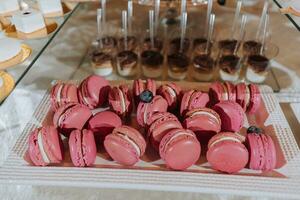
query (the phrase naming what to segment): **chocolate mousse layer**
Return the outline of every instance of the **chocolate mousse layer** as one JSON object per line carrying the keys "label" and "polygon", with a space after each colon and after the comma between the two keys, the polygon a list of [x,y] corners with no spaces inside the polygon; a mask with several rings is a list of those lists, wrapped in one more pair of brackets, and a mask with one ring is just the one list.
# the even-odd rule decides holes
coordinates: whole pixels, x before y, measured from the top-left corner
{"label": "chocolate mousse layer", "polygon": [[136,54],[132,51],[123,51],[119,53],[118,52],[117,59],[119,64],[122,71],[125,68],[129,68],[134,67],[136,66],[138,57],[137,54]]}
{"label": "chocolate mousse layer", "polygon": [[187,71],[189,63],[189,59],[185,54],[179,53],[173,53],[175,54],[168,55],[168,64],[171,70],[175,72],[183,72]]}
{"label": "chocolate mousse layer", "polygon": [[94,51],[91,56],[92,62],[96,64],[96,65],[100,65],[107,62],[108,61],[112,61],[112,56],[109,54],[99,51]]}
{"label": "chocolate mousse layer", "polygon": [[249,55],[256,55],[260,53],[260,50],[262,46],[262,44],[253,40],[249,40],[249,41],[244,42],[243,47],[244,54]]}
{"label": "chocolate mousse layer", "polygon": [[264,56],[258,55],[251,55],[250,57],[249,55],[248,62],[247,61],[248,65],[248,66],[252,68],[256,73],[261,73],[266,71],[269,66],[269,59]]}
{"label": "chocolate mousse layer", "polygon": [[[179,52],[180,50],[180,48],[181,38],[176,38],[172,40],[171,40],[169,48],[169,54],[174,54]],[[190,44],[190,40],[187,38],[185,38],[183,42],[183,52],[181,53],[186,53],[189,49]]]}
{"label": "chocolate mousse layer", "polygon": [[195,70],[202,73],[211,73],[213,71],[214,65],[214,60],[208,55],[200,55],[195,57],[194,58],[193,62],[194,68]]}
{"label": "chocolate mousse layer", "polygon": [[[205,38],[196,38],[195,40],[194,38],[193,45],[194,53],[198,55],[205,54],[206,54],[205,49],[206,51],[207,39]],[[211,41],[208,46],[208,52],[206,53],[210,54],[211,53],[212,43]]]}
{"label": "chocolate mousse layer", "polygon": [[160,52],[151,50],[149,50],[142,52],[141,57],[142,66],[143,65],[144,65],[148,67],[155,68],[159,68],[163,63],[163,56]]}
{"label": "chocolate mousse layer", "polygon": [[220,69],[227,73],[232,74],[237,72],[240,68],[240,61],[239,63],[240,58],[234,55],[225,55],[227,56],[222,56],[219,61],[219,65]]}
{"label": "chocolate mousse layer", "polygon": [[149,37],[147,38],[145,38],[145,41],[144,39],[142,49],[143,51],[152,50],[157,51],[161,51],[163,47],[163,43],[162,40],[158,39],[160,38],[155,37],[154,40],[154,47],[152,47],[151,40]]}
{"label": "chocolate mousse layer", "polygon": [[221,50],[223,55],[233,54],[236,46],[237,44],[237,40],[231,40],[227,39],[229,40],[223,40],[219,41],[219,42],[218,46],[220,50]]}
{"label": "chocolate mousse layer", "polygon": [[123,37],[119,39],[118,44],[119,51],[124,51],[122,50],[130,51],[134,51],[136,49],[137,45],[137,41],[136,37],[132,36],[128,36],[127,39],[127,49],[125,49],[125,38]]}

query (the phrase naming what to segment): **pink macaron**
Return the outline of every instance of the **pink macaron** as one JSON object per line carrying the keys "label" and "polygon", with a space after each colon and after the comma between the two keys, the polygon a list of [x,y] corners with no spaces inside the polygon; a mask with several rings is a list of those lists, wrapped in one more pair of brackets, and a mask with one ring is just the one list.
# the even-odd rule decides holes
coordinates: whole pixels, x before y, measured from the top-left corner
{"label": "pink macaron", "polygon": [[72,103],[68,103],[58,109],[55,113],[53,119],[53,124],[61,130],[61,132],[67,136],[72,130],[77,129],[81,130],[92,115],[92,113],[90,109],[86,106],[81,104]]}
{"label": "pink macaron", "polygon": [[29,136],[28,142],[29,146],[28,147],[28,151],[30,158],[34,165],[39,166],[45,166],[50,164],[54,164],[61,163],[63,159],[63,147],[61,139],[59,134],[57,130],[54,126],[43,126],[45,127],[38,128],[33,131],[32,132]]}
{"label": "pink macaron", "polygon": [[223,132],[216,135],[211,138],[208,144],[207,159],[213,169],[223,172],[230,173],[236,173],[242,169],[248,164],[249,154],[247,149],[242,142],[243,137],[237,133],[227,132]]}
{"label": "pink macaron", "polygon": [[181,100],[181,89],[179,86],[172,82],[171,82],[160,86],[158,90],[157,89],[157,94],[160,95],[168,102],[169,110],[172,111],[176,109],[178,105]]}
{"label": "pink macaron", "polygon": [[228,95],[227,88],[223,83],[219,82],[215,82],[211,84],[209,91],[210,103],[212,106],[222,101],[224,101],[228,100]]}
{"label": "pink macaron", "polygon": [[244,121],[244,112],[240,105],[238,103],[231,101],[224,101],[220,102],[214,106],[213,105],[213,110],[215,110],[219,115],[221,119],[222,124],[221,129],[223,131],[238,132],[242,128]]}
{"label": "pink macaron", "polygon": [[168,108],[168,104],[166,100],[161,96],[159,95],[155,95],[157,96],[154,96],[150,103],[140,102],[137,108],[137,120],[138,124],[142,127],[145,127],[147,124],[147,122],[154,112],[166,112]]}
{"label": "pink macaron", "polygon": [[208,135],[212,136],[221,131],[221,120],[218,113],[213,110],[209,108],[195,108],[197,109],[193,109],[188,112],[187,113],[185,119],[183,123],[184,128],[189,129],[196,133],[198,135]]}
{"label": "pink macaron", "polygon": [[53,111],[55,111],[60,107],[68,103],[78,103],[77,90],[77,86],[73,84],[63,83],[56,83],[52,88],[50,93],[51,103],[51,107]]}
{"label": "pink macaron", "polygon": [[175,170],[184,170],[196,163],[200,156],[201,150],[201,146],[194,133],[190,130],[178,128],[177,129],[173,129],[168,132],[163,138],[160,143],[159,148],[159,152],[161,157],[165,162],[168,167]]}
{"label": "pink macaron", "polygon": [[167,133],[172,129],[178,128],[182,128],[182,126],[181,124],[175,115],[172,114],[167,112],[161,112],[159,113],[154,113],[149,120],[148,134],[147,134],[153,147],[157,150],[159,150],[159,144],[166,133]]}
{"label": "pink macaron", "polygon": [[249,84],[248,86],[250,93],[250,100],[248,104],[247,105],[247,112],[250,114],[255,114],[258,110],[260,106],[261,102],[261,96],[260,91],[258,86],[254,84]]}
{"label": "pink macaron", "polygon": [[92,166],[94,163],[96,159],[96,154],[97,152],[96,145],[93,132],[85,129],[81,131],[79,130],[73,130],[70,135],[69,140],[69,146],[71,159],[74,166],[79,167]]}
{"label": "pink macaron", "polygon": [[156,94],[156,82],[152,79],[143,80],[141,79],[135,79],[133,83],[133,93],[136,105],[140,102],[140,98],[139,97],[142,92],[146,90],[151,91],[154,97]]}
{"label": "pink macaron", "polygon": [[111,110],[118,114],[123,119],[127,117],[131,114],[133,106],[133,101],[132,96],[127,85],[120,85],[122,86],[112,88],[109,93],[109,103]]}
{"label": "pink macaron", "polygon": [[253,127],[250,127],[247,132],[246,142],[248,149],[250,153],[249,166],[250,169],[256,170],[269,171],[275,169],[277,160],[276,151],[274,143],[272,139],[269,135],[262,133],[261,129],[253,129]]}
{"label": "pink macaron", "polygon": [[206,93],[199,91],[193,90],[189,90],[184,93],[182,98],[180,108],[180,112],[181,116],[184,116],[188,111],[193,109],[196,108],[203,108],[207,106],[208,106],[209,100],[209,95]]}
{"label": "pink macaron", "polygon": [[94,136],[97,137],[99,136],[99,139],[104,139],[106,135],[112,133],[113,129],[122,125],[122,122],[119,116],[113,112],[109,111],[104,111],[102,112],[97,113],[93,116],[92,116],[88,122],[88,126],[89,130],[94,131],[92,132],[96,135]]}
{"label": "pink macaron", "polygon": [[108,94],[110,87],[108,81],[102,77],[97,75],[91,75],[82,81],[78,89],[78,95],[80,103],[85,105],[92,109],[102,106],[107,100]]}
{"label": "pink macaron", "polygon": [[113,158],[112,159],[122,165],[129,166],[131,166],[138,162],[140,158],[144,153],[146,148],[146,142],[140,132],[133,128],[128,126],[124,125],[114,129],[112,133],[106,136],[104,143],[104,146],[109,155]]}

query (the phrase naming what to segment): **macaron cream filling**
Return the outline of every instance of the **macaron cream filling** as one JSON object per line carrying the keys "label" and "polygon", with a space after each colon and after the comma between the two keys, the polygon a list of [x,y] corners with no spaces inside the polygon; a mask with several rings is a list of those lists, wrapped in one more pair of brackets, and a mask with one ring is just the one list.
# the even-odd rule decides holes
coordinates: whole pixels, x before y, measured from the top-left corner
{"label": "macaron cream filling", "polygon": [[166,88],[168,92],[172,98],[176,99],[177,96],[175,90],[169,86],[167,85],[166,84]]}
{"label": "macaron cream filling", "polygon": [[38,133],[38,137],[37,139],[38,145],[43,161],[47,163],[50,163],[50,161],[46,153],[43,145],[42,133],[41,129]]}
{"label": "macaron cream filling", "polygon": [[195,111],[197,112],[193,112],[190,116],[191,117],[199,115],[205,115],[210,117],[219,122],[219,119],[213,114],[209,112],[205,111]]}
{"label": "macaron cream filling", "polygon": [[133,147],[136,151],[139,158],[141,154],[141,151],[137,144],[125,134],[124,134],[120,132],[116,133],[118,135],[121,137],[133,146]]}
{"label": "macaron cream filling", "polygon": [[224,92],[222,94],[222,99],[225,100],[229,100],[229,97],[227,88],[225,84],[221,84],[224,90]]}
{"label": "macaron cream filling", "polygon": [[241,142],[238,138],[232,137],[224,137],[220,138],[211,143],[208,148],[209,148],[220,142],[225,141],[231,141],[241,143]]}
{"label": "macaron cream filling", "polygon": [[56,100],[58,103],[59,104],[61,100],[61,93],[63,86],[63,84],[61,84],[57,92],[56,99]]}
{"label": "macaron cream filling", "polygon": [[177,138],[181,136],[189,136],[194,137],[194,135],[188,132],[186,132],[180,131],[182,132],[178,132],[170,138],[169,137],[167,144],[166,142],[164,146],[166,147],[173,141]]}
{"label": "macaron cream filling", "polygon": [[122,89],[118,89],[120,97],[121,111],[123,114],[126,110],[125,99],[124,93],[120,90]]}
{"label": "macaron cream filling", "polygon": [[248,86],[246,86],[245,97],[245,102],[246,108],[249,106],[250,102],[250,90]]}

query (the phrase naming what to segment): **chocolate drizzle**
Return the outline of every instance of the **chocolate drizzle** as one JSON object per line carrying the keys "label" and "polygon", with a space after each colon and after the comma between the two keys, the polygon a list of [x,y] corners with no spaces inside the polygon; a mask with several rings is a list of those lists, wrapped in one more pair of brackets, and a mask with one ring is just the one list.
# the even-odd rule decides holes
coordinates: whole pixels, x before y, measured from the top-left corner
{"label": "chocolate drizzle", "polygon": [[161,64],[162,66],[163,60],[163,55],[156,51],[148,50],[143,52],[142,51],[141,57],[141,61],[143,65],[146,65],[150,67],[160,67]]}
{"label": "chocolate drizzle", "polygon": [[206,55],[199,55],[201,56],[196,56],[193,61],[194,66],[196,70],[202,72],[206,72],[208,73],[212,71],[213,70],[214,62],[213,60],[210,56]]}
{"label": "chocolate drizzle", "polygon": [[269,65],[269,59],[264,56],[258,55],[251,55],[252,56],[249,56],[248,60],[248,64],[256,73],[265,72]]}
{"label": "chocolate drizzle", "polygon": [[180,53],[176,53],[174,54],[168,55],[168,63],[170,68],[174,71],[184,72],[185,71],[188,69],[189,62],[189,58],[184,54]]}
{"label": "chocolate drizzle", "polygon": [[236,72],[240,69],[240,64],[239,62],[240,58],[234,55],[228,55],[226,56],[222,56],[219,61],[219,65],[220,69],[221,69],[226,72],[230,74],[232,74]]}

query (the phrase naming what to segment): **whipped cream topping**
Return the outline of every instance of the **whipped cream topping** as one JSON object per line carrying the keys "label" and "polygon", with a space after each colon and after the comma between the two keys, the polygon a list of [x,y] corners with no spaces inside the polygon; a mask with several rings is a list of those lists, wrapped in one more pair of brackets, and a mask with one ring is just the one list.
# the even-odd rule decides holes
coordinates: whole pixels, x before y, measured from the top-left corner
{"label": "whipped cream topping", "polygon": [[205,115],[211,117],[217,121],[219,121],[219,119],[213,114],[209,112],[205,111],[198,111],[193,113],[189,116],[192,117],[198,115]]}
{"label": "whipped cream topping", "polygon": [[38,133],[38,137],[37,139],[38,145],[43,161],[47,163],[50,163],[50,161],[44,149],[42,137],[42,134],[41,129]]}
{"label": "whipped cream topping", "polygon": [[125,97],[122,91],[120,90],[122,89],[118,89],[118,91],[120,96],[121,102],[120,100],[121,107],[121,111],[123,114],[126,110],[125,99]]}
{"label": "whipped cream topping", "polygon": [[209,145],[211,146],[207,147],[209,148],[220,142],[227,140],[228,141],[232,141],[240,143],[242,142],[237,138],[233,137],[226,136],[228,137],[224,137],[220,138]]}
{"label": "whipped cream topping", "polygon": [[180,131],[182,132],[178,132],[168,140],[167,144],[166,142],[164,146],[166,147],[175,139],[183,135],[187,136],[191,136],[194,137],[194,135],[188,132],[186,132]]}
{"label": "whipped cream topping", "polygon": [[245,99],[246,108],[249,106],[250,102],[250,91],[248,86],[246,85]]}
{"label": "whipped cream topping", "polygon": [[59,104],[61,100],[61,93],[63,86],[63,84],[61,85],[60,86],[57,93],[56,98],[56,100]]}
{"label": "whipped cream topping", "polygon": [[122,138],[128,142],[133,146],[137,153],[138,157],[140,157],[141,153],[141,151],[137,144],[126,135],[122,133],[118,132],[117,134],[122,137]]}

